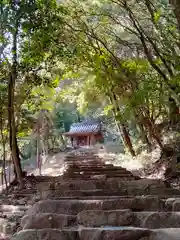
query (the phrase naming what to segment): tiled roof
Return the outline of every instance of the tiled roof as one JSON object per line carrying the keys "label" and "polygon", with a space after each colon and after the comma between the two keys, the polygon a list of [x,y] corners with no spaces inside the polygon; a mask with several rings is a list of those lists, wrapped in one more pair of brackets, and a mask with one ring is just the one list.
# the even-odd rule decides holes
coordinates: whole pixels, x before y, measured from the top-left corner
{"label": "tiled roof", "polygon": [[75,123],[71,125],[69,133],[84,133],[89,132],[96,133],[100,131],[101,129],[101,123],[96,121],[96,122],[91,120],[90,121],[86,121],[78,123]]}

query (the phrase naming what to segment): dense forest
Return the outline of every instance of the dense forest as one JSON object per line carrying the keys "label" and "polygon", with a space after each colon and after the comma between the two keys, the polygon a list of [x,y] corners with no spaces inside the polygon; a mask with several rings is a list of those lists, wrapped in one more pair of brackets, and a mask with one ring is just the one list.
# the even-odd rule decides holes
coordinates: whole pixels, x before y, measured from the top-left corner
{"label": "dense forest", "polygon": [[63,141],[61,134],[69,129],[70,123],[89,118],[101,119],[114,134],[118,133],[125,147],[133,156],[137,154],[133,146],[134,140],[140,139],[150,151],[155,144],[163,150],[164,144],[162,136],[164,127],[169,128],[177,125],[179,120],[180,96],[180,4],[175,0],[93,0],[68,0],[64,1],[46,0],[1,0],[0,6],[0,135],[2,159],[6,159],[7,155],[11,157],[15,168],[15,172],[21,186],[23,185],[21,163],[22,153],[18,142],[19,138],[30,136],[36,142],[40,133],[46,138],[55,139],[57,135]]}

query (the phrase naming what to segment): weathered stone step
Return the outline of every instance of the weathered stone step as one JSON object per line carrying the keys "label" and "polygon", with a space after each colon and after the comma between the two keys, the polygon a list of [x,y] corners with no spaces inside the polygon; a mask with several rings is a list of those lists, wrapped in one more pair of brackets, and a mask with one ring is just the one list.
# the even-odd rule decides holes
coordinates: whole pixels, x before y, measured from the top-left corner
{"label": "weathered stone step", "polygon": [[111,195],[118,196],[122,196],[127,195],[127,191],[122,189],[121,191],[119,190],[112,190],[97,189],[93,190],[76,190],[64,191],[62,192],[58,190],[52,191],[54,190],[48,191],[43,191],[41,194],[41,198],[44,199],[59,199],[57,198],[63,196],[70,197],[88,197],[97,196],[95,197],[102,196],[113,196]]}
{"label": "weathered stone step", "polygon": [[71,159],[75,160],[73,159],[77,160],[79,159],[92,160],[94,161],[101,160],[103,159],[96,155],[89,155],[83,156],[79,155],[77,156],[66,156],[65,159],[67,160],[68,159],[73,160]]}
{"label": "weathered stone step", "polygon": [[168,228],[179,228],[180,224],[180,212],[132,212],[132,211],[128,209],[129,210],[111,210],[107,211],[99,210],[85,210],[81,212],[77,215],[77,220],[78,224],[82,225],[85,227],[91,227],[112,226],[134,226],[138,227],[151,229]]}
{"label": "weathered stone step", "polygon": [[31,240],[29,239],[36,240],[51,240],[49,239],[56,240],[79,240],[79,235],[77,230],[67,230],[49,229],[43,229],[39,230],[29,229],[31,230],[27,229],[29,230],[24,230],[19,232],[12,237],[11,240]]}
{"label": "weathered stone step", "polygon": [[165,204],[168,210],[178,212],[176,211],[180,211],[180,197],[178,198],[171,198],[167,199]]}
{"label": "weathered stone step", "polygon": [[122,210],[111,210],[107,211],[101,210],[85,210],[81,212],[77,215],[77,222],[79,225],[83,225],[85,227],[91,227],[114,226],[133,226],[135,223],[137,219],[135,214],[129,209],[126,209]]}
{"label": "weathered stone step", "polygon": [[115,172],[124,173],[128,172],[131,173],[125,169],[121,168],[115,168],[99,167],[88,168],[86,167],[75,167],[77,168],[73,167],[75,168],[71,168],[66,171],[71,172],[76,172],[83,171],[88,173],[91,172],[89,173],[94,172]]}
{"label": "weathered stone step", "polygon": [[65,160],[65,164],[70,164],[68,163],[73,164],[80,165],[82,164],[91,166],[93,165],[95,166],[99,164],[100,165],[106,165],[102,160],[96,159],[98,160],[83,158],[75,158],[77,159],[73,158],[75,159],[67,159]]}
{"label": "weathered stone step", "polygon": [[[142,189],[142,191],[141,192],[148,189],[153,189],[160,188],[164,189],[165,185],[163,181],[159,180],[151,180],[145,179],[130,181],[122,181],[118,179],[115,179],[111,178],[113,179],[103,180],[90,180],[89,178],[88,182],[85,180],[66,180],[57,182],[55,181],[51,184],[51,188],[62,191],[65,190],[79,190],[108,189],[133,189],[137,190],[138,189]],[[50,188],[48,185],[43,185],[43,189],[46,190]],[[39,189],[41,189],[41,185],[39,185]]]}
{"label": "weathered stone step", "polygon": [[41,198],[44,199],[58,199],[59,196],[74,197],[83,197],[100,196],[113,196],[111,195],[122,196],[127,195],[127,191],[122,189],[121,191],[119,190],[113,190],[95,189],[93,190],[78,190],[62,191],[64,192],[57,190],[43,191],[41,194]]}
{"label": "weathered stone step", "polygon": [[[143,190],[141,189],[127,189],[123,188],[121,189],[103,189],[83,190],[63,190],[65,191],[57,190],[46,190],[41,192],[40,194],[42,199],[58,199],[58,198],[63,196],[64,197],[90,197],[95,196],[93,197],[106,196],[126,196],[124,195],[138,196],[143,195]],[[178,193],[172,189],[160,189],[156,188],[154,189],[147,189],[146,192],[147,195],[160,196],[168,196],[170,197],[175,195]]]}
{"label": "weathered stone step", "polygon": [[136,196],[141,195],[153,195],[180,196],[180,191],[176,189],[166,188],[163,181],[135,180],[129,181],[125,181],[117,179],[97,180],[71,180],[67,181],[66,179],[62,180],[46,185],[44,184],[39,184],[38,189],[41,196],[44,196],[43,199],[49,196],[53,195],[57,197],[62,196],[68,196],[66,197],[73,196],[81,197],[90,196],[110,196],[114,195],[118,196],[127,195],[132,195]]}
{"label": "weathered stone step", "polygon": [[124,240],[126,239],[131,240],[135,240],[142,239],[142,237],[146,237],[150,236],[150,231],[149,231],[145,229],[134,229],[136,228],[130,229],[120,229],[116,230],[108,229],[94,229],[88,228],[90,229],[74,230],[56,230],[50,229],[36,230],[38,231],[32,230],[28,230],[19,232],[12,240],[16,239],[17,240],[27,240],[31,239],[36,240],[44,240],[46,236],[46,239],[61,240],[105,240],[110,239],[115,240],[119,239]]}
{"label": "weathered stone step", "polygon": [[24,229],[41,229],[45,228],[62,229],[68,227],[70,227],[75,226],[77,217],[73,215],[60,214],[40,213],[38,214],[29,216],[27,215],[24,216],[21,221],[21,227]]}
{"label": "weathered stone step", "polygon": [[[153,188],[150,190],[150,194],[153,195],[164,195],[168,196],[177,195],[177,197],[180,193],[180,191],[178,189],[168,188],[162,189],[164,188],[157,189]],[[144,191],[145,194],[149,193],[147,192],[149,191]],[[142,194],[143,196],[143,193]]]}
{"label": "weathered stone step", "polygon": [[[100,173],[96,172],[93,172],[89,174],[85,173],[78,173],[74,172],[73,174],[69,173],[71,174],[65,173],[63,177],[65,178],[65,177],[73,179],[73,178],[77,179],[81,178],[79,179],[87,179],[87,180],[91,177],[96,176],[94,175],[99,175],[103,174],[99,172]],[[105,177],[113,178],[111,177],[116,178],[128,178],[129,180],[129,177],[132,181],[134,179],[132,175],[128,173],[115,173],[111,172],[113,173],[103,173],[107,176]]]}
{"label": "weathered stone step", "polygon": [[85,167],[90,166],[94,167],[97,166],[108,166],[113,167],[113,164],[105,164],[104,162],[100,161],[86,160],[86,159],[84,160],[79,160],[73,161],[75,160],[71,161],[65,162],[65,166],[87,166]]}
{"label": "weathered stone step", "polygon": [[15,190],[14,189],[13,194],[35,194],[37,190],[35,189],[23,189],[21,190]]}
{"label": "weathered stone step", "polygon": [[[112,178],[113,177],[111,176],[107,176],[105,175],[100,177],[100,175],[93,175],[88,177],[85,175],[79,175],[79,177],[77,176],[73,177],[75,176],[70,177],[72,176],[65,176],[64,175],[63,180],[67,180],[68,179],[72,181],[75,180],[75,179],[88,181],[90,179],[98,179],[100,178],[107,179],[107,180]],[[125,176],[115,175],[117,176],[113,176],[114,179],[117,179],[121,181],[128,180],[128,181],[132,181],[136,179],[136,177],[129,176]]]}
{"label": "weathered stone step", "polygon": [[[49,195],[49,197],[53,197],[49,199],[54,200],[106,200],[113,199],[130,198],[134,198],[134,196],[132,195],[113,196],[62,196],[60,192],[57,193],[59,193],[58,196]],[[165,204],[167,200],[168,198],[169,200],[169,196],[163,195],[146,195],[146,197],[157,197],[163,201],[164,203]],[[173,196],[174,195],[170,196],[174,198],[179,198],[179,195],[175,195]],[[137,198],[139,197],[143,197],[141,196],[136,196]],[[44,198],[45,201],[48,198]],[[169,210],[171,210],[170,208]]]}
{"label": "weathered stone step", "polygon": [[88,162],[88,163],[85,161],[81,162],[79,161],[77,162],[67,162],[63,165],[70,167],[83,167],[88,168],[90,166],[93,168],[99,167],[100,168],[104,168],[102,167],[109,168],[119,168],[119,169],[121,168],[126,169],[120,166],[115,166],[112,164],[106,164],[101,162],[99,163]]}
{"label": "weathered stone step", "polygon": [[[69,227],[75,226],[75,224],[83,225],[83,227],[96,227],[109,226],[113,227],[118,226],[132,226],[136,227],[152,229],[167,228],[179,228],[180,224],[180,212],[133,212],[128,209],[122,210],[111,210],[107,211],[101,210],[85,210],[81,212],[77,215],[77,223],[76,220],[76,216],[73,215],[59,214],[40,213],[36,215],[30,216],[26,215],[22,218],[21,225],[23,229],[38,229],[49,228],[58,229],[56,228],[63,229]],[[0,228],[2,232],[3,230],[1,228],[2,224],[1,224]]]}
{"label": "weathered stone step", "polygon": [[174,229],[172,228],[152,230],[126,227],[121,227],[115,228],[107,227],[105,228],[84,228],[77,230],[63,230],[53,229],[31,230],[33,229],[20,231],[20,232],[13,236],[12,240],[31,240],[29,239],[38,240],[52,239],[55,240],[106,240],[110,239],[113,240],[179,240],[180,232],[180,228],[176,228]]}
{"label": "weathered stone step", "polygon": [[27,212],[27,215],[31,216],[32,215],[40,213],[54,213],[59,214],[76,215],[80,212],[84,210],[111,210],[126,209],[130,209],[134,211],[162,211],[164,208],[164,203],[159,198],[153,197],[144,197],[139,198],[123,198],[119,199],[99,200],[46,200],[38,202],[31,207]]}
{"label": "weathered stone step", "polygon": [[137,218],[136,226],[151,229],[170,228],[179,228],[180,226],[180,212],[136,212],[135,214]]}

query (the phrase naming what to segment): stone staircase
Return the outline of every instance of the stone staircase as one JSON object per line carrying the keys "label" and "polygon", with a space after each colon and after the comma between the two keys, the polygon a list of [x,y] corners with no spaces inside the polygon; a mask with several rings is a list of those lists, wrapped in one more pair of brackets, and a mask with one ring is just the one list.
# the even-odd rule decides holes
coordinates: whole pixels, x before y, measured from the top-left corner
{"label": "stone staircase", "polygon": [[[105,181],[99,180],[83,180],[55,181],[49,186],[49,190],[42,190],[42,197],[46,198],[33,205],[33,207],[29,208],[25,215],[21,221],[21,226],[23,230],[14,235],[12,239],[21,240],[44,240],[48,239],[57,240],[123,240],[171,240],[180,239],[180,195],[179,191],[170,188],[166,188],[163,182],[159,180],[146,180],[124,181],[117,179],[109,179]],[[101,189],[101,194],[96,194],[97,189]],[[43,194],[45,191],[49,192],[48,197]],[[116,192],[116,195],[110,195],[109,192]],[[85,193],[91,191],[91,196]]]}
{"label": "stone staircase", "polygon": [[99,178],[103,179],[114,178],[120,178],[126,180],[131,180],[138,179],[138,177],[133,176],[131,172],[126,169],[121,167],[116,167],[112,165],[114,164],[105,164],[103,160],[97,154],[92,151],[83,152],[77,155],[78,151],[76,153],[76,151],[67,155],[65,159],[65,171],[63,177],[65,179],[95,179]]}
{"label": "stone staircase", "polygon": [[[38,183],[37,192],[42,200],[37,202],[30,208],[26,212],[21,221],[21,231],[18,232],[10,239],[15,240],[111,240],[180,240],[180,192],[167,186],[160,180],[137,179],[132,174],[127,176],[121,175],[117,176],[115,172],[121,170],[119,169],[114,171],[112,166],[105,167],[98,159],[89,159],[85,164],[83,156],[82,159],[78,158],[73,161],[69,159],[64,176],[51,179],[50,183],[43,181]],[[92,173],[87,166],[88,164],[94,167]],[[115,175],[109,175],[109,168]],[[129,174],[129,172],[123,169],[123,171]],[[93,179],[92,176],[100,176]]]}

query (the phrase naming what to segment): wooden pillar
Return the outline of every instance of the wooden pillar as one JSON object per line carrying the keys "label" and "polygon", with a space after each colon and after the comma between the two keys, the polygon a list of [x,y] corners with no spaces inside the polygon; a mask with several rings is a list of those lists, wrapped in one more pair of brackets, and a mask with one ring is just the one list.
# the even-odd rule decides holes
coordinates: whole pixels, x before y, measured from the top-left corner
{"label": "wooden pillar", "polygon": [[94,145],[96,141],[95,138],[95,136],[93,135],[91,135],[91,145]]}
{"label": "wooden pillar", "polygon": [[79,139],[78,135],[76,139],[77,145],[78,148],[79,146]]}
{"label": "wooden pillar", "polygon": [[88,143],[87,143],[89,147],[90,145],[91,138],[90,134],[87,138]]}
{"label": "wooden pillar", "polygon": [[86,136],[86,144],[88,147],[89,143],[89,136]]}
{"label": "wooden pillar", "polygon": [[71,142],[72,148],[74,144],[73,143],[74,140],[72,136],[71,138]]}

